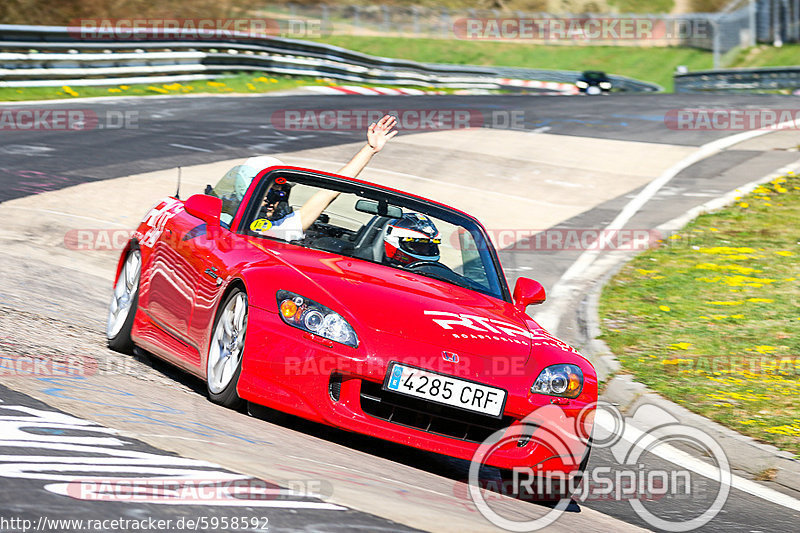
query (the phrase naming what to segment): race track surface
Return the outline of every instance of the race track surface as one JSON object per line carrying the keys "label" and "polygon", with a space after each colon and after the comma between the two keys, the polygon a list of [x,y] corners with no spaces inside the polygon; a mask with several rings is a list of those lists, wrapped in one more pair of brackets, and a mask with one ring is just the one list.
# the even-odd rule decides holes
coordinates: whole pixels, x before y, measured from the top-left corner
{"label": "race track surface", "polygon": [[[362,131],[287,131],[275,127],[274,112],[287,109],[466,110],[484,117],[484,127],[511,116],[521,118],[521,129],[488,128],[466,131],[403,132],[365,172],[364,178],[418,191],[476,214],[490,230],[533,230],[604,227],[651,180],[702,145],[735,133],[728,131],[676,131],[664,125],[664,114],[685,107],[771,108],[790,107],[792,100],[781,96],[616,96],[604,97],[359,97],[153,98],[46,104],[47,109],[90,109],[99,117],[127,114],[130,127],[72,131],[0,131],[0,213],[8,223],[0,232],[0,265],[6,274],[0,288],[0,358],[27,356],[58,361],[90,358],[98,370],[80,378],[57,375],[3,375],[0,381],[0,481],[3,518],[15,517],[36,524],[42,519],[165,519],[173,530],[185,530],[186,519],[217,518],[197,530],[221,531],[219,519],[242,518],[249,531],[496,531],[466,496],[465,463],[258,410],[236,413],[206,402],[202,382],[155,360],[110,353],[104,342],[105,311],[117,252],[65,250],[64,235],[69,228],[130,228],[154,200],[172,191],[177,166],[185,167],[183,190],[190,193],[217,179],[232,160],[259,154],[279,154],[286,162],[334,170],[363,140]],[[796,139],[779,132],[766,141],[743,143],[699,162],[679,174],[631,219],[627,228],[653,228],[712,198],[798,160]],[[252,489],[249,502],[232,504],[213,500],[203,506],[93,501],[70,496],[70,480],[79,476],[130,477],[137,459],[148,468],[184,468],[208,487],[239,479]],[[720,514],[699,531],[790,531],[796,528],[800,512],[734,488]],[[551,530],[635,531],[654,528],[635,513],[627,500],[596,499],[572,504]],[[531,250],[512,240],[500,255],[510,281],[523,274],[553,286],[581,252],[561,249]],[[691,495],[665,498],[646,504],[657,515],[682,520],[701,514],[720,484],[693,474]],[[491,504],[509,516],[534,518],[547,514],[548,506],[498,497]],[[589,467],[621,467],[609,449],[598,449]],[[642,467],[644,471],[676,469],[674,461],[651,455]],[[579,342],[578,326],[566,320],[558,331],[568,341]],[[109,467],[108,458],[124,459]]]}

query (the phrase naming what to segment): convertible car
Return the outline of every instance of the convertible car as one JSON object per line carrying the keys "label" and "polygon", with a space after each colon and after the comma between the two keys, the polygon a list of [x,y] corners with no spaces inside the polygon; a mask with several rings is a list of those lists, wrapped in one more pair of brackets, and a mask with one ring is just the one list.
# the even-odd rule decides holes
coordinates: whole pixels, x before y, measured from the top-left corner
{"label": "convertible car", "polygon": [[[231,407],[250,402],[354,432],[470,461],[487,438],[507,435],[484,461],[503,470],[529,466],[543,472],[576,473],[587,460],[598,380],[593,366],[574,349],[549,334],[525,313],[527,306],[545,301],[544,287],[532,279],[518,278],[512,294],[485,229],[474,217],[438,202],[359,180],[302,168],[281,166],[264,169],[242,187],[227,179],[184,201],[171,197],[158,202],[145,217],[120,256],[108,318],[107,335],[110,348],[128,352],[136,346],[206,380],[210,400]],[[312,224],[299,224],[307,206],[321,198],[329,203]],[[562,446],[536,437],[547,433],[569,444]]]}

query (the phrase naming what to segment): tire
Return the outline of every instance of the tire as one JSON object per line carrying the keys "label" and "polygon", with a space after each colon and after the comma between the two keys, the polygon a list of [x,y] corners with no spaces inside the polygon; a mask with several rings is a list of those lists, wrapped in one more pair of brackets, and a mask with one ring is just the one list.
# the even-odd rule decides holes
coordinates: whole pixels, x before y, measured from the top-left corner
{"label": "tire", "polygon": [[108,347],[119,352],[131,354],[134,346],[131,336],[131,332],[138,306],[139,284],[141,273],[141,253],[137,248],[133,248],[128,253],[117,280],[115,284],[109,308],[106,331]]}
{"label": "tire", "polygon": [[215,319],[212,336],[210,340],[206,368],[206,379],[209,401],[231,408],[239,408],[243,403],[236,390],[241,370],[248,315],[247,302],[247,295],[243,290],[236,288],[228,295],[220,306]]}

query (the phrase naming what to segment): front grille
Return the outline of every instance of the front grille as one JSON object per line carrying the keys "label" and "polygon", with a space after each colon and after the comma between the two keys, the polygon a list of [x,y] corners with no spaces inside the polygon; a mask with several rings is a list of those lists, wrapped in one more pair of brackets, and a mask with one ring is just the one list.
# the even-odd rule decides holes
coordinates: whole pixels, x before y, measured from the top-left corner
{"label": "front grille", "polygon": [[329,394],[331,399],[336,402],[339,402],[340,400],[342,381],[342,374],[337,373],[333,373],[330,378],[329,385]]}
{"label": "front grille", "polygon": [[389,422],[456,439],[478,443],[482,442],[497,430],[507,428],[516,420],[512,417],[506,416],[499,419],[477,413],[473,413],[448,406],[383,390],[381,384],[367,381],[361,381],[360,401],[362,410],[369,415]]}

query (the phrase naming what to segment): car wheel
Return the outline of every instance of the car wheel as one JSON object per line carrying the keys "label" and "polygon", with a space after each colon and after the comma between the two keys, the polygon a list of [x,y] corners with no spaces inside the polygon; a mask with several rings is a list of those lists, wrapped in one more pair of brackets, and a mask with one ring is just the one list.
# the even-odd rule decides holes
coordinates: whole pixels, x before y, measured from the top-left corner
{"label": "car wheel", "polygon": [[109,308],[106,333],[109,347],[114,350],[125,353],[131,353],[134,347],[131,337],[131,331],[136,313],[138,302],[138,293],[141,270],[141,252],[137,249],[133,249],[128,253],[115,285]]}
{"label": "car wheel", "polygon": [[214,402],[232,408],[238,407],[242,401],[239,397],[236,390],[241,368],[246,332],[248,312],[247,297],[245,292],[237,288],[230,293],[221,305],[216,317],[207,358],[207,383],[209,399]]}

